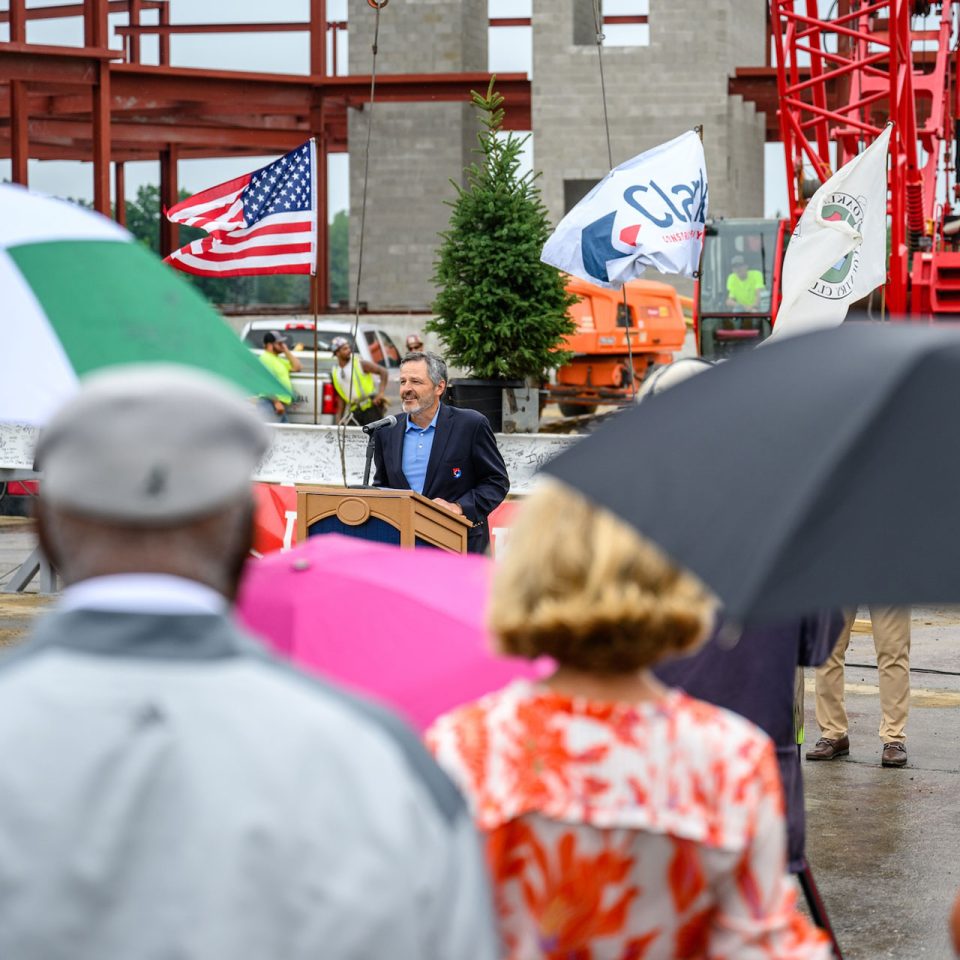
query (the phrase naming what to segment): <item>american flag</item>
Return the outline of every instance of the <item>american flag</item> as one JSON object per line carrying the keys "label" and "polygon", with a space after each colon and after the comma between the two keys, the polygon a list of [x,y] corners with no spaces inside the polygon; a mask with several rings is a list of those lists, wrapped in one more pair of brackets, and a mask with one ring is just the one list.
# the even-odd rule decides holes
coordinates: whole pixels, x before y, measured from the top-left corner
{"label": "american flag", "polygon": [[225,277],[262,274],[314,274],[316,270],[316,168],[315,143],[312,139],[266,167],[198,193],[168,209],[165,216],[172,222],[202,228],[210,234],[183,247],[168,256],[165,261],[183,271],[197,275]]}

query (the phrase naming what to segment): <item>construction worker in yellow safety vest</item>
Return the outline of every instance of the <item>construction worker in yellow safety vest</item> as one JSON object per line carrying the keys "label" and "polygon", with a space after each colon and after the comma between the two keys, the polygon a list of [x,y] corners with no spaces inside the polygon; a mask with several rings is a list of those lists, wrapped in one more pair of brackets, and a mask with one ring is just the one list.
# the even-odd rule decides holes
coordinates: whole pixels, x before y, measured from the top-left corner
{"label": "construction worker in yellow safety vest", "polygon": [[[381,366],[353,355],[349,341],[344,337],[335,337],[330,345],[336,361],[332,368],[332,380],[337,396],[337,406],[336,419],[338,423],[345,422],[363,426],[385,416],[386,399],[385,394],[388,382],[388,371]],[[380,377],[379,391],[374,386],[374,375]]]}

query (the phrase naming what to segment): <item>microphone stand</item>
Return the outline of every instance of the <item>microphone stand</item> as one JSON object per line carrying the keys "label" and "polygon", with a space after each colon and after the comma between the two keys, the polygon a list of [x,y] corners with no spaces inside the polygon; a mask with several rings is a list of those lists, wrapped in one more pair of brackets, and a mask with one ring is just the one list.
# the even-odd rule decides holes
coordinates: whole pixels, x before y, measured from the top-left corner
{"label": "microphone stand", "polygon": [[375,431],[370,430],[368,434],[365,456],[365,463],[362,486],[364,488],[370,488],[369,482],[371,467],[375,449]]}
{"label": "microphone stand", "polygon": [[391,415],[367,425],[361,427],[368,437],[365,455],[365,464],[363,477],[363,481],[359,488],[365,488],[369,489],[371,486],[369,482],[372,462],[375,450],[375,435],[378,430],[386,426],[394,426],[397,422],[397,416]]}

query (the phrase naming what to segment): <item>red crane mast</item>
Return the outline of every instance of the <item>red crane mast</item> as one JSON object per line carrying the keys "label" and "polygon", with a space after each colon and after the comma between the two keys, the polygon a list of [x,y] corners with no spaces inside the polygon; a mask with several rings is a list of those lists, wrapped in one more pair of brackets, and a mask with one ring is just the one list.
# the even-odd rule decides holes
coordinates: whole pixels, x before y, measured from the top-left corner
{"label": "red crane mast", "polygon": [[[784,148],[789,199],[789,227],[793,227],[811,193],[834,172],[873,140],[892,119],[888,209],[891,248],[885,304],[892,314],[922,321],[960,316],[960,253],[955,252],[953,203],[960,189],[947,181],[956,168],[957,75],[956,20],[958,4],[951,0],[933,3],[922,0],[835,0],[824,17],[820,0],[771,0],[770,13],[776,63],[780,127]],[[938,191],[939,177],[945,189]]]}

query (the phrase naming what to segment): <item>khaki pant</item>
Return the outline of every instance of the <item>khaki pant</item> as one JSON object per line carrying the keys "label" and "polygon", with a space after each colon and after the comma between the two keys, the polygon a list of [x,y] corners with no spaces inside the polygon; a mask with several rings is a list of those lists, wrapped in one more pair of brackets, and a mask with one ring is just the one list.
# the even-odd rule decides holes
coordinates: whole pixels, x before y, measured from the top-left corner
{"label": "khaki pant", "polygon": [[[910,688],[909,684],[910,608],[871,607],[870,611],[879,677],[879,691],[882,716],[879,731],[880,738],[883,743],[906,740],[905,727],[909,710]],[[845,657],[856,612],[849,611],[844,628],[830,657],[816,672],[816,717],[822,737],[834,740],[848,734],[848,722],[844,702],[844,669]]]}

